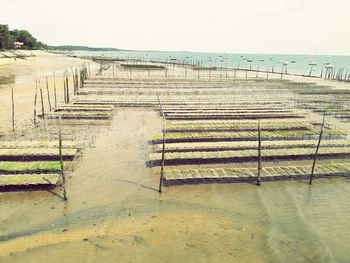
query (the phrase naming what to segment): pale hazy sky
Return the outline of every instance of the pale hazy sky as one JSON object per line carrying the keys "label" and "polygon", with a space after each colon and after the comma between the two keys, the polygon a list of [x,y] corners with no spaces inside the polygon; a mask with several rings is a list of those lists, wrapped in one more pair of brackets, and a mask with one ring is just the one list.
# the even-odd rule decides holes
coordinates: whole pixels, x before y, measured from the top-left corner
{"label": "pale hazy sky", "polygon": [[201,0],[65,0],[0,0],[0,24],[9,24],[10,28],[25,28],[41,41],[48,44],[57,45],[68,44],[143,50],[177,50],[246,53],[336,54],[350,55],[350,38],[349,34],[350,18],[350,0],[219,0],[213,1]]}

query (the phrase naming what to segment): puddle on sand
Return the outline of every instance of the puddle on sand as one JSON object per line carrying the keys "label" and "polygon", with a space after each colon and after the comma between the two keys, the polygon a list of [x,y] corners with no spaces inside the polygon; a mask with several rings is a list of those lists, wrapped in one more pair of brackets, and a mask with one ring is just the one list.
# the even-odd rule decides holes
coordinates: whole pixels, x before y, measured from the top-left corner
{"label": "puddle on sand", "polygon": [[1,71],[0,73],[0,89],[8,85],[14,84],[16,80],[15,77],[17,77],[13,74],[4,76],[2,74],[1,76]]}

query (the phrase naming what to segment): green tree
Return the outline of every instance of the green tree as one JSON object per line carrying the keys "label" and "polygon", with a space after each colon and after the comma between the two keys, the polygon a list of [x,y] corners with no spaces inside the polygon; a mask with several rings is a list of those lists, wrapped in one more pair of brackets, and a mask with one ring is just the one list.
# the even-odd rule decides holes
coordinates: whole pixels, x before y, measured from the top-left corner
{"label": "green tree", "polygon": [[14,46],[14,39],[12,36],[10,31],[9,30],[8,25],[6,25],[0,24],[0,49],[6,49],[13,48]]}
{"label": "green tree", "polygon": [[23,42],[24,43],[24,47],[28,49],[40,49],[42,48],[41,43],[38,42],[28,31],[24,30],[16,30],[18,29],[11,31],[11,33],[15,41]]}

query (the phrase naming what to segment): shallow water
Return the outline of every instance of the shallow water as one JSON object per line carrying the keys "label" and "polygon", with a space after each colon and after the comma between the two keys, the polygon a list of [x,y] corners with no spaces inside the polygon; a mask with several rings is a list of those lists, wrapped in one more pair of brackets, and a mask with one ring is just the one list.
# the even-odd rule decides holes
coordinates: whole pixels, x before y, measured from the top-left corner
{"label": "shallow water", "polygon": [[[148,150],[147,138],[161,128],[161,121],[154,111],[122,109],[118,111],[108,131],[97,136],[95,148],[88,149],[74,171],[69,174],[67,189],[69,201],[65,203],[57,196],[49,192],[0,193],[0,258],[5,262],[46,262],[48,253],[52,257],[59,257],[61,262],[83,261],[87,262],[106,261],[147,262],[181,261],[212,262],[230,262],[235,259],[242,262],[349,262],[349,255],[347,249],[349,242],[350,209],[348,203],[350,196],[350,180],[344,179],[316,180],[311,188],[306,181],[265,183],[260,187],[248,184],[181,186],[166,188],[161,195],[157,192],[158,176],[156,171],[152,172],[145,166]],[[54,192],[60,195],[60,190]]]}
{"label": "shallow water", "polygon": [[[350,218],[350,181],[346,179],[327,179],[315,180],[312,186],[304,181],[263,183],[261,187],[249,184],[232,184],[188,185],[165,188],[162,194],[158,194],[159,170],[146,168],[149,146],[147,142],[151,135],[160,132],[163,123],[155,111],[142,109],[119,109],[109,127],[97,135],[94,147],[86,149],[73,171],[68,171],[67,187],[68,203],[61,200],[62,191],[58,188],[53,191],[0,192],[0,262],[46,262],[51,259],[63,262],[334,262],[350,262],[348,250]],[[23,99],[31,103],[32,87],[27,86]],[[6,95],[9,89],[7,85],[2,95]],[[24,70],[17,74],[22,77]],[[17,82],[16,87],[22,87]],[[23,113],[23,118],[29,117]]]}

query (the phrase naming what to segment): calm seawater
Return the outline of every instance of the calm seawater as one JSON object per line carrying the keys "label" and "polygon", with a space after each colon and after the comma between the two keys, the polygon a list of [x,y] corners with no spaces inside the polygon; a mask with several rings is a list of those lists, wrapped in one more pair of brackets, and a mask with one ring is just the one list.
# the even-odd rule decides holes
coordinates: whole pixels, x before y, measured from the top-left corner
{"label": "calm seawater", "polygon": [[76,54],[81,55],[88,55],[112,57],[141,59],[150,60],[166,60],[175,59],[179,61],[194,62],[199,62],[203,65],[210,66],[226,67],[231,67],[243,69],[249,68],[254,69],[267,70],[271,71],[273,67],[275,72],[281,72],[283,63],[287,63],[288,72],[294,74],[302,74],[309,75],[311,68],[311,64],[313,64],[312,71],[312,75],[319,76],[325,63],[329,63],[336,71],[341,68],[348,69],[350,73],[350,56],[315,55],[287,55],[265,54],[241,54],[219,53],[186,52],[175,52],[153,51],[124,51],[102,52],[95,52],[77,51]]}

